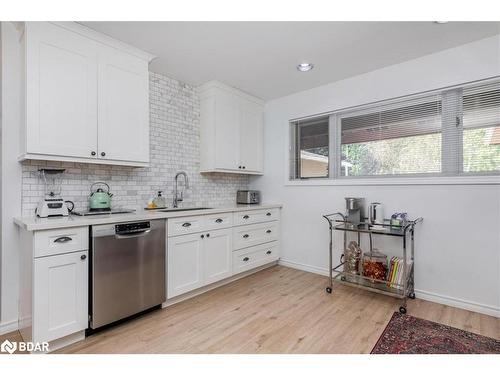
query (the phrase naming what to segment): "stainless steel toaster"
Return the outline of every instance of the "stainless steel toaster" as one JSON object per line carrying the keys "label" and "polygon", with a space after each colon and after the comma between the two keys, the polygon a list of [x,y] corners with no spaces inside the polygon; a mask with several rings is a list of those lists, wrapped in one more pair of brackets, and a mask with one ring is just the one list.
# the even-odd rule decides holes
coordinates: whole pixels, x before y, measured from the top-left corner
{"label": "stainless steel toaster", "polygon": [[259,204],[261,200],[261,198],[260,191],[254,190],[238,190],[237,193],[237,203],[240,204]]}

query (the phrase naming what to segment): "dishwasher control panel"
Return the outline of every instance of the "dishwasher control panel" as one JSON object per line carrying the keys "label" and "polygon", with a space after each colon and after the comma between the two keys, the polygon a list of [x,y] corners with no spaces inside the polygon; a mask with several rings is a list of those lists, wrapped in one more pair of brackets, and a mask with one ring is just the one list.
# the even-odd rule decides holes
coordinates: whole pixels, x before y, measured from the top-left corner
{"label": "dishwasher control panel", "polygon": [[125,234],[138,232],[142,232],[146,230],[149,230],[151,225],[149,221],[145,221],[147,222],[136,222],[132,223],[120,224],[115,225],[115,233],[118,234]]}

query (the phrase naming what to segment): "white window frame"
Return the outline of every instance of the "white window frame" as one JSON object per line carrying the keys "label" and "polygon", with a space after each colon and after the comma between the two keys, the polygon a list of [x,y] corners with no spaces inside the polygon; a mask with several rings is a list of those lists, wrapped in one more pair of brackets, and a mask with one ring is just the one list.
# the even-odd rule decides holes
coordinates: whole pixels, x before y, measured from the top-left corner
{"label": "white window frame", "polygon": [[[400,102],[406,98],[410,99],[439,93],[442,95],[443,115],[451,113],[444,110],[447,101],[452,101],[461,95],[461,91],[468,86],[498,81],[499,77],[474,82],[393,99],[379,101],[375,103],[348,108],[304,118],[290,120],[287,124],[287,147],[285,177],[285,186],[291,186],[316,185],[320,186],[331,185],[348,186],[371,185],[451,185],[455,184],[466,185],[500,185],[500,172],[493,172],[463,173],[463,132],[462,109],[458,108],[456,113],[448,119],[443,118],[442,126],[442,171],[438,174],[391,175],[383,176],[340,176],[341,150],[341,133],[340,118],[348,112],[356,110],[364,110],[368,112],[372,109],[380,106]],[[323,117],[329,114],[329,176],[325,177],[306,179],[292,179],[290,171],[290,155],[293,132],[289,129],[296,121],[318,117]],[[456,146],[454,149],[450,145]]]}

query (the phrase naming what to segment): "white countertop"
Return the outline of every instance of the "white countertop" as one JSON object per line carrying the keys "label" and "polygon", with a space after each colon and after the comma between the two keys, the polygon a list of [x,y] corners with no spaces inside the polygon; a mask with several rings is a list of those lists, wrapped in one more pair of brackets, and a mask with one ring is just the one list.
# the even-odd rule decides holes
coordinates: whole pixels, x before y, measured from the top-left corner
{"label": "white countertop", "polygon": [[216,213],[233,212],[277,208],[281,208],[282,204],[260,204],[258,205],[237,205],[198,210],[182,211],[181,207],[179,211],[162,212],[145,210],[122,214],[108,214],[88,216],[80,216],[72,215],[65,217],[41,218],[33,216],[31,217],[18,217],[14,218],[14,222],[20,227],[28,231],[32,231],[92,225],[106,224],[144,220],[165,219],[179,217],[214,214]]}

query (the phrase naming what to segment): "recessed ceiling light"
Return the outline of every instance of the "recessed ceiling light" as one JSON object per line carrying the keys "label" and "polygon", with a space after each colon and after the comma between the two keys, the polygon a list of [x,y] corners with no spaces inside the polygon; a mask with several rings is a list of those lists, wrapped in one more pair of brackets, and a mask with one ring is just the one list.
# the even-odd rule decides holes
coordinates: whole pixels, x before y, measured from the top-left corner
{"label": "recessed ceiling light", "polygon": [[449,22],[447,21],[434,21],[434,23],[439,24],[445,24]]}
{"label": "recessed ceiling light", "polygon": [[296,66],[297,70],[301,72],[306,72],[311,70],[312,68],[313,70],[314,65],[310,63],[301,63]]}

